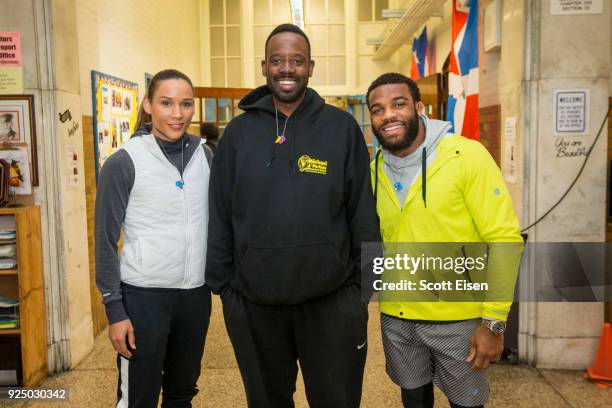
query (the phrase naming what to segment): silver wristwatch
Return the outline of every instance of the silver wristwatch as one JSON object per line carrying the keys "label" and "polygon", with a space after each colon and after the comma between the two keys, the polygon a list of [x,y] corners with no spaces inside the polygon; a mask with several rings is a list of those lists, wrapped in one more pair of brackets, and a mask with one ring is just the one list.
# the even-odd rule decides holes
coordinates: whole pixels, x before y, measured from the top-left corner
{"label": "silver wristwatch", "polygon": [[496,335],[503,335],[506,329],[506,321],[496,320],[483,319],[482,324],[486,327],[493,333]]}

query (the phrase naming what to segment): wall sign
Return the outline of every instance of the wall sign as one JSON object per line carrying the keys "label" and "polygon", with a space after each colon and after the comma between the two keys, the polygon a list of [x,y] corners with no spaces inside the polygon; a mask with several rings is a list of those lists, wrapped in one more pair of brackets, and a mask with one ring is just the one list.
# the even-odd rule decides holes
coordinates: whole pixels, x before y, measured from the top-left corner
{"label": "wall sign", "polygon": [[504,154],[503,171],[505,180],[510,183],[516,183],[517,168],[516,159],[517,152],[516,151],[516,117],[509,117],[505,119],[504,126]]}
{"label": "wall sign", "polygon": [[78,155],[76,146],[65,146],[64,154],[64,158],[66,166],[66,179],[68,188],[73,189],[79,187]]}
{"label": "wall sign", "polygon": [[22,66],[21,38],[19,32],[14,32],[0,31],[0,66],[4,67],[7,66]]}
{"label": "wall sign", "polygon": [[571,135],[584,135],[588,133],[589,89],[575,89],[573,90],[554,90],[554,125],[553,134],[556,136]]}
{"label": "wall sign", "polygon": [[21,38],[20,32],[6,31],[0,31],[0,94],[19,94],[23,93],[23,72],[22,61]]}
{"label": "wall sign", "polygon": [[582,140],[567,140],[562,137],[555,139],[554,147],[555,151],[555,157],[560,159],[578,157],[586,157],[588,153],[587,146],[584,146]]}
{"label": "wall sign", "polygon": [[601,14],[603,11],[603,0],[550,0],[550,15],[569,15],[592,14]]}

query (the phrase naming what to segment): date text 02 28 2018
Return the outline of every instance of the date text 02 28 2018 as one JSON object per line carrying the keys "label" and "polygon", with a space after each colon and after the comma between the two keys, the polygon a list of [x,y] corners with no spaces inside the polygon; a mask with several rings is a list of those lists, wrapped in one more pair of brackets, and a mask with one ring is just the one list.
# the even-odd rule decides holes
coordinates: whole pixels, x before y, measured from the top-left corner
{"label": "date text 02 28 2018", "polygon": [[30,401],[34,400],[57,401],[64,401],[68,400],[68,389],[53,389],[33,388],[11,387],[0,387],[0,401]]}

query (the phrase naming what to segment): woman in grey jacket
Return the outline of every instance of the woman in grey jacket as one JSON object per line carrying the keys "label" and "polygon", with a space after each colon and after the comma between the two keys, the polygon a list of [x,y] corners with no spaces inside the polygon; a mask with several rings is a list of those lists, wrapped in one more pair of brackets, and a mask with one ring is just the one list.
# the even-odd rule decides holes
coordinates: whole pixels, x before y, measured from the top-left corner
{"label": "woman in grey jacket", "polygon": [[[192,83],[186,75],[176,70],[163,70],[153,77],[143,103],[144,112],[151,116],[150,124],[141,128],[121,149],[107,159],[99,175],[96,204],[96,281],[103,298],[109,323],[109,337],[118,354],[119,383],[117,393],[119,407],[156,407],[160,391],[163,387],[162,407],[188,406],[197,392],[197,382],[211,307],[210,293],[204,281],[208,217],[209,158],[196,137],[186,133],[194,113],[194,95]],[[123,227],[123,245],[120,257],[116,251],[121,229]]]}

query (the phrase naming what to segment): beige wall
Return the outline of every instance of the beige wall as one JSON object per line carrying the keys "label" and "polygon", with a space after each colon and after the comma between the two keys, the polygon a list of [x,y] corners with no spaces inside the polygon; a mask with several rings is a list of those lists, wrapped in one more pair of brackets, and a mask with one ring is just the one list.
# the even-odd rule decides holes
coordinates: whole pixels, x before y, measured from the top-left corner
{"label": "beige wall", "polygon": [[365,93],[371,82],[383,73],[392,71],[395,72],[409,70],[411,61],[402,59],[401,53],[396,53],[388,60],[375,61],[371,58],[375,55],[375,47],[371,45],[367,45],[367,39],[382,37],[388,23],[384,22],[379,22],[365,23],[358,23],[357,36],[357,85],[354,94]]}
{"label": "beige wall", "polygon": [[[503,84],[502,107],[521,112],[524,144],[523,159],[527,176],[519,193],[524,199],[523,224],[530,224],[555,204],[568,188],[584,162],[585,157],[558,157],[554,144],[560,140],[588,148],[592,145],[607,111],[610,79],[610,34],[611,2],[604,2],[604,11],[600,14],[559,16],[550,14],[550,0],[545,0],[522,9],[504,4],[504,37],[519,34],[514,28],[506,26],[506,21],[518,17],[525,25],[525,42],[527,46],[522,66],[506,67],[506,61],[513,61],[521,55],[511,55],[508,60],[502,43],[502,78]],[[596,351],[603,318],[603,305],[595,303],[555,303],[521,304],[522,318],[519,348],[524,358],[540,367],[551,368],[583,368],[591,363]],[[607,136],[605,128],[575,186],[553,212],[529,232],[531,242],[605,242],[606,149]],[[588,108],[589,126],[584,135],[566,136],[554,136],[554,90],[587,89],[590,95]],[[529,276],[546,275],[547,270],[537,270],[529,269]],[[508,47],[510,55],[514,53],[513,47]]]}
{"label": "beige wall", "polygon": [[[83,243],[87,242],[87,236],[82,136],[82,109],[80,105],[78,72],[79,74],[79,55],[74,51],[77,47],[76,9],[74,0],[53,0],[51,4],[51,21],[53,22],[51,34],[54,79],[55,117],[61,112],[70,111],[72,119],[64,123],[55,121],[55,131],[56,143],[53,160],[57,170],[56,181],[59,196],[57,213],[61,227],[63,244],[57,255],[61,261],[66,283],[66,294],[68,318],[68,338],[70,350],[70,363],[72,367],[80,362],[93,347],[93,335],[89,292],[88,249]],[[69,174],[69,164],[66,160],[66,149],[74,150],[78,158],[78,172],[80,176],[75,186],[68,185],[66,174]]]}
{"label": "beige wall", "polygon": [[[364,93],[372,81],[385,72],[399,72],[409,76],[412,57],[412,41],[407,41],[406,45],[401,46],[388,60],[376,61],[372,59],[375,53],[375,47],[366,44],[367,39],[384,38],[387,29],[392,26],[392,22],[359,22],[355,30],[356,34],[356,67],[348,66],[349,70],[356,69],[356,84],[354,88],[349,86],[346,90],[322,89],[323,94],[355,94]],[[451,22],[452,0],[448,0],[441,9],[442,17],[430,18],[428,22],[414,34],[419,34],[426,24],[429,38],[434,38],[436,50],[435,55],[437,72],[440,72],[443,64],[450,51],[451,31]],[[388,3],[390,8],[406,8],[412,0],[392,0]],[[353,7],[357,3],[346,0],[347,7]]]}
{"label": "beige wall", "polygon": [[[434,38],[435,48],[434,54],[436,72],[441,72],[443,65],[451,50],[452,28],[452,0],[448,0],[441,9],[442,17],[431,17],[426,24],[427,28],[429,41]],[[423,28],[421,28],[417,32],[419,35]]]}
{"label": "beige wall", "polygon": [[76,0],[76,11],[78,34],[78,49],[80,72],[80,89],[83,114],[92,116],[91,97],[91,69],[97,70],[127,80],[138,83],[140,100],[144,94],[144,72],[153,74],[162,69],[175,68],[187,74],[196,86],[201,86],[203,82],[201,65],[200,0],[182,0],[173,3],[163,0]]}
{"label": "beige wall", "polygon": [[[539,198],[536,213],[540,214],[548,209],[564,192],[581,167],[585,157],[558,158],[553,145],[560,137],[552,136],[554,91],[558,89],[588,89],[591,95],[588,108],[589,124],[586,135],[563,137],[566,142],[579,142],[586,147],[592,146],[603,119],[607,116],[610,60],[610,30],[611,2],[604,2],[603,14],[564,16],[554,16],[550,14],[550,0],[544,0],[542,4],[540,19],[539,63],[538,100],[539,120],[538,124],[537,189]],[[551,216],[543,221],[534,231],[539,241],[605,242],[606,153],[607,135],[605,126],[602,134],[594,148],[584,172],[572,190]],[[601,303],[575,304],[572,313],[563,313],[565,323],[573,319],[577,322],[569,324],[578,335],[547,322],[559,317],[559,304],[541,304],[538,313],[538,350],[536,362],[538,366],[557,368],[577,368],[590,364],[596,352],[603,319],[603,308]],[[552,355],[564,357],[553,359],[543,358]],[[581,315],[588,315],[590,319],[581,319]],[[544,355],[539,350],[547,350]],[[569,63],[559,64],[561,60]],[[572,28],[581,27],[578,31]]]}

